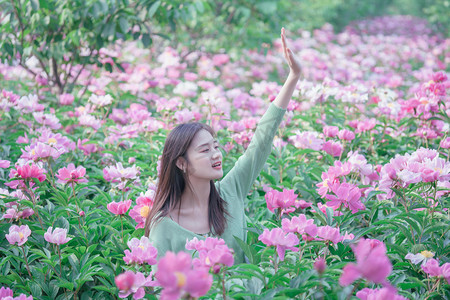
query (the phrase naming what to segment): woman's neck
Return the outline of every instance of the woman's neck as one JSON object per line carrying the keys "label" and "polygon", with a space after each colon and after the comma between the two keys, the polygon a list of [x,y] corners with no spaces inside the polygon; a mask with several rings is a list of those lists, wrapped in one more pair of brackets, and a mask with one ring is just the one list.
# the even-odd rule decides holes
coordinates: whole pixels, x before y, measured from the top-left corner
{"label": "woman's neck", "polygon": [[211,189],[209,181],[202,180],[200,181],[192,181],[190,186],[186,185],[181,197],[182,198],[181,205],[181,209],[189,211],[190,210],[195,210],[196,212],[208,209],[209,205],[209,200]]}

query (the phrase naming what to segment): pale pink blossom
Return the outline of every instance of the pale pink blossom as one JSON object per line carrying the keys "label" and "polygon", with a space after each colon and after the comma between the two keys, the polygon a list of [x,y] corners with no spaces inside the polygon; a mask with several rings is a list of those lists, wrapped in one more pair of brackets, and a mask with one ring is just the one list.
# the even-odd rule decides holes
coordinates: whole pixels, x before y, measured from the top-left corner
{"label": "pale pink blossom", "polygon": [[281,209],[281,210],[290,208],[291,207],[295,204],[295,200],[297,199],[297,194],[294,193],[294,190],[283,189],[283,191],[282,192],[272,189],[265,194],[265,198],[267,206],[270,211],[274,213],[276,208],[277,209]]}
{"label": "pale pink blossom", "polygon": [[45,114],[41,112],[34,112],[33,115],[37,123],[44,125],[42,126],[47,126],[52,129],[57,129],[61,128],[61,125],[58,118],[53,114]]}
{"label": "pale pink blossom", "polygon": [[9,229],[9,234],[4,235],[8,241],[11,245],[13,245],[18,242],[18,246],[22,246],[25,242],[27,242],[28,238],[31,234],[31,230],[29,229],[28,225],[21,225],[20,227],[16,225],[12,225]]}
{"label": "pale pink blossom", "polygon": [[362,300],[377,300],[381,299],[392,300],[407,300],[407,298],[397,294],[396,289],[391,287],[384,287],[380,289],[373,289],[365,288],[361,290],[356,293],[356,297],[357,297]]}
{"label": "pale pink blossom", "polygon": [[67,229],[59,228],[55,228],[53,231],[53,227],[49,227],[46,233],[44,234],[44,238],[47,242],[58,245],[64,244],[68,242],[73,238],[67,238]]}
{"label": "pale pink blossom", "polygon": [[324,126],[323,131],[324,135],[328,137],[333,137],[337,136],[338,132],[339,132],[339,128],[336,126]]}
{"label": "pale pink blossom", "polygon": [[129,215],[131,217],[138,223],[135,228],[136,229],[140,228],[144,228],[145,221],[148,215],[149,214],[154,202],[154,193],[156,193],[152,190],[148,190],[145,194],[140,193],[142,194],[136,199],[136,205],[130,210]]}
{"label": "pale pink blossom", "polygon": [[340,206],[348,208],[354,213],[360,210],[365,210],[365,206],[361,201],[361,193],[360,189],[356,186],[351,184],[345,183],[335,183],[331,185],[332,192],[336,195],[326,195],[326,198],[329,200],[328,205],[333,206]]}
{"label": "pale pink blossom", "polygon": [[152,244],[147,237],[143,236],[139,239],[133,237],[127,244],[130,249],[124,251],[125,255],[124,260],[126,264],[134,264],[132,263],[141,264],[146,263],[150,265],[153,265],[157,263],[156,256],[157,258],[157,250]]}
{"label": "pale pink blossom", "polygon": [[322,144],[323,146],[324,141],[318,137],[318,133],[309,131],[301,132],[299,130],[295,130],[297,131],[294,131],[295,135],[290,137],[289,138],[289,139],[293,144],[296,148],[305,149],[312,149],[318,151],[322,149]]}
{"label": "pale pink blossom", "polygon": [[11,162],[7,160],[0,160],[0,168],[9,168]]}

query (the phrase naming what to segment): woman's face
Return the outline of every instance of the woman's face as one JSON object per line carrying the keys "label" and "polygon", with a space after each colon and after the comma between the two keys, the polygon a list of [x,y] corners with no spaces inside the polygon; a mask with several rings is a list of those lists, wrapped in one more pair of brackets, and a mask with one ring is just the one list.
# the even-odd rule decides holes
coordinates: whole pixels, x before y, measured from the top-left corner
{"label": "woman's face", "polygon": [[220,150],[218,141],[206,130],[202,129],[195,135],[187,151],[188,166],[186,171],[190,180],[201,179],[210,180],[219,179],[223,176],[222,161],[222,154]]}

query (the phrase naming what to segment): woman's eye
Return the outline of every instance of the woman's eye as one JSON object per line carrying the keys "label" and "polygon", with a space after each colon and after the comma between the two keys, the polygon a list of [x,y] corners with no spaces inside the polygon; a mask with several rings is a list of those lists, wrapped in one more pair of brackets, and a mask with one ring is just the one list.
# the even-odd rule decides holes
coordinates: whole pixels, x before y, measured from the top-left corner
{"label": "woman's eye", "polygon": [[204,149],[206,150],[202,150],[201,152],[208,152],[210,150],[208,149]]}

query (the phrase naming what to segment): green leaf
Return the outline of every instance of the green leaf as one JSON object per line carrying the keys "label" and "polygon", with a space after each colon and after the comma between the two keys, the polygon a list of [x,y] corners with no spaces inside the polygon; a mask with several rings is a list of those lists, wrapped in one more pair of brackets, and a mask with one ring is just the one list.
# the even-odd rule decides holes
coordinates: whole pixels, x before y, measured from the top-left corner
{"label": "green leaf", "polygon": [[161,3],[161,1],[157,0],[159,1],[155,1],[151,6],[148,11],[147,16],[148,18],[152,18],[154,14],[155,14]]}
{"label": "green leaf", "polygon": [[143,46],[147,48],[148,47],[152,44],[152,40],[149,34],[147,33],[143,34],[142,33],[142,38],[141,38],[143,45]]}
{"label": "green leaf", "polygon": [[130,27],[128,20],[124,17],[120,17],[119,20],[119,26],[123,34],[127,33]]}

